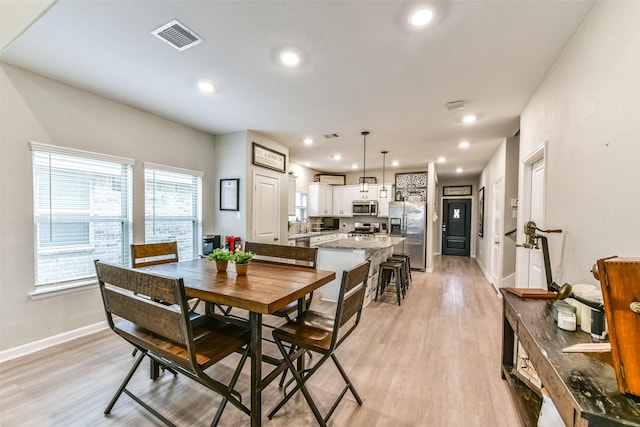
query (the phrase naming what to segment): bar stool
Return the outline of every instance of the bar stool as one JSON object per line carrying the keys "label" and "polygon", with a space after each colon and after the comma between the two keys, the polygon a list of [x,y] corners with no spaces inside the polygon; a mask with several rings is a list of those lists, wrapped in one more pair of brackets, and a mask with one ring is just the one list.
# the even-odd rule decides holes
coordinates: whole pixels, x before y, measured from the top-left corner
{"label": "bar stool", "polygon": [[393,253],[392,256],[395,257],[402,257],[406,259],[407,264],[407,268],[409,275],[409,281],[412,281],[411,272],[410,257],[408,253]]}
{"label": "bar stool", "polygon": [[387,261],[394,262],[398,262],[402,263],[401,272],[402,287],[403,295],[404,296],[409,286],[409,280],[410,282],[408,264],[406,257],[392,256],[388,258],[387,257]]}
{"label": "bar stool", "polygon": [[390,261],[381,262],[380,264],[378,272],[378,281],[376,289],[376,293],[374,301],[377,301],[378,295],[382,293],[390,281],[391,275],[393,274],[395,278],[395,287],[398,305],[401,306],[401,293],[404,295],[402,283],[402,262]]}

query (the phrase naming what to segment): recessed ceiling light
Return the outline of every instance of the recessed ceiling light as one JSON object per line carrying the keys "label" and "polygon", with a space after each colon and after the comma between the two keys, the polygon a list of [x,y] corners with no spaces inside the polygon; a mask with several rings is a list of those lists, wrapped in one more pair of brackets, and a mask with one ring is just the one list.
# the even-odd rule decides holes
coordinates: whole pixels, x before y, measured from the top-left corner
{"label": "recessed ceiling light", "polygon": [[433,17],[433,12],[429,9],[425,8],[421,8],[413,11],[408,17],[408,22],[417,27],[420,27],[425,25],[431,21]]}
{"label": "recessed ceiling light", "polygon": [[304,56],[301,50],[295,48],[289,47],[280,49],[277,53],[277,58],[281,65],[285,66],[289,68],[294,68],[299,66],[302,64]]}
{"label": "recessed ceiling light", "polygon": [[462,141],[459,143],[459,147],[462,148],[468,148],[470,145],[469,141]]}
{"label": "recessed ceiling light", "polygon": [[304,166],[309,167],[311,166],[311,163],[307,161],[307,162],[304,163]]}
{"label": "recessed ceiling light", "polygon": [[400,164],[399,163],[398,161],[392,161],[392,166],[396,167]]}
{"label": "recessed ceiling light", "polygon": [[467,115],[463,117],[462,121],[467,124],[475,122],[477,120],[477,116],[475,115]]}
{"label": "recessed ceiling light", "polygon": [[313,139],[309,138],[305,138],[307,139],[304,139],[304,144],[309,145],[313,144]]}
{"label": "recessed ceiling light", "polygon": [[342,158],[340,154],[335,154],[333,157],[334,160],[341,160],[341,158]]}
{"label": "recessed ceiling light", "polygon": [[354,169],[358,169],[358,165],[356,164],[352,164],[351,168]]}
{"label": "recessed ceiling light", "polygon": [[212,93],[215,89],[215,87],[213,83],[209,81],[205,80],[200,80],[197,82],[197,86],[200,91],[204,93]]}
{"label": "recessed ceiling light", "polygon": [[445,157],[441,157],[443,156],[440,157],[436,160],[440,163],[444,163],[446,161]]}
{"label": "recessed ceiling light", "polygon": [[458,173],[462,173],[463,171],[463,169],[461,168],[457,168],[456,171]]}

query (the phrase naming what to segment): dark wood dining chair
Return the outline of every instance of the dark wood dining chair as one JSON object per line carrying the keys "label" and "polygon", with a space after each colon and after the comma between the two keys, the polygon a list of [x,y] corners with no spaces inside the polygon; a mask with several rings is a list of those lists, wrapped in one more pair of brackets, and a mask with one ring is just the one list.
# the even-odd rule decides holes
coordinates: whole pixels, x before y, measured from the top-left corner
{"label": "dark wood dining chair", "polygon": [[[191,320],[182,279],[155,275],[138,270],[102,263],[95,260],[95,265],[101,294],[109,326],[118,335],[137,348],[141,354],[136,360],[105,410],[108,415],[123,392],[167,425],[175,425],[126,387],[145,356],[209,388],[223,397],[211,425],[217,425],[228,401],[246,414],[250,414],[248,407],[243,404],[240,395],[234,388],[249,353],[250,333],[248,329],[207,317]],[[240,360],[228,384],[224,384],[206,374],[205,370],[236,352],[241,352]],[[168,302],[169,306],[156,301]]]}
{"label": "dark wood dining chair", "polygon": [[[317,269],[318,249],[305,247],[269,244],[253,242],[245,242],[245,251],[249,251],[253,253],[255,262],[264,262],[282,264],[290,264],[294,263],[310,269]],[[293,301],[284,307],[272,313],[272,315],[290,321],[292,316],[298,312],[298,301]],[[305,296],[303,310],[309,309],[313,298],[313,292]],[[288,371],[284,371],[279,382],[279,386],[282,387],[285,381]],[[263,322],[264,326],[271,328],[276,328],[267,322]],[[308,352],[309,357],[312,357],[312,353]],[[274,342],[269,339],[264,338],[268,341]],[[293,348],[291,348],[291,354],[293,354]]]}
{"label": "dark wood dining chair", "polygon": [[[145,244],[131,244],[131,262],[133,268],[139,268],[166,263],[179,262],[177,241],[165,242]],[[200,302],[200,299],[190,299],[190,311],[192,319],[201,315],[196,313],[196,309]]]}
{"label": "dark wood dining chair", "polygon": [[133,269],[165,263],[178,262],[178,251],[177,242],[173,241],[174,242],[167,242],[144,244],[131,244],[131,261]]}
{"label": "dark wood dining chair", "polygon": [[[251,251],[254,255],[254,260],[258,262],[264,262],[284,264],[290,264],[294,262],[298,265],[313,269],[317,269],[318,249],[305,247],[269,244],[253,242],[245,242],[245,251]],[[284,318],[287,320],[291,320],[290,316],[298,311],[298,302],[294,301],[281,309],[272,314],[275,316]],[[305,310],[309,308],[314,294],[310,293],[305,299]]]}
{"label": "dark wood dining chair", "polygon": [[[273,331],[273,337],[289,370],[293,375],[296,385],[268,415],[270,420],[285,403],[300,389],[320,426],[325,426],[328,420],[346,393],[349,389],[360,406],[362,401],[348,376],[335,355],[335,351],[355,329],[359,323],[361,316],[370,264],[370,260],[343,271],[339,296],[334,317],[311,310],[304,311],[300,316]],[[304,383],[329,359],[333,361],[346,384],[328,412],[323,418]],[[311,368],[298,370],[294,362],[303,355],[305,350],[316,352],[323,355]],[[292,354],[285,344],[295,347],[296,351]]]}

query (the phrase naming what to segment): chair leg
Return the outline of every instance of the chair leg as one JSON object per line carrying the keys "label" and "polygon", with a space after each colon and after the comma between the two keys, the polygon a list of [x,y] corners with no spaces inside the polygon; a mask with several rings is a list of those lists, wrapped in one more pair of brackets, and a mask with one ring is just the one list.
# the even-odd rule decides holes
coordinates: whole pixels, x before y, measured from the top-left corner
{"label": "chair leg", "polygon": [[109,414],[114,405],[121,395],[126,389],[126,387],[129,382],[142,361],[145,355],[146,354],[141,352],[140,356],[136,360],[125,378],[114,396],[107,407],[104,412],[105,415]]}
{"label": "chair leg", "polygon": [[[247,349],[243,353],[240,361],[238,367],[237,367],[229,384],[228,389],[231,394],[235,390],[233,390],[236,384],[249,353],[249,348],[247,345]],[[228,401],[229,400],[224,396],[211,424],[211,427],[216,427],[218,424]]]}
{"label": "chair leg", "polygon": [[362,405],[362,400],[356,390],[351,381],[339,362],[335,354],[331,354],[331,357],[339,371],[344,380],[351,391],[358,404],[358,405]]}
{"label": "chair leg", "polygon": [[328,359],[328,355],[325,355],[303,378],[296,369],[288,355],[288,353],[280,340],[276,338],[275,340],[283,356],[284,360],[292,374],[297,384],[295,388],[290,393],[286,394],[285,398],[267,415],[270,420],[280,408],[299,390],[301,391],[320,426],[322,427],[326,427],[326,423],[319,411],[307,389],[304,384],[308,379],[320,366],[324,361]]}

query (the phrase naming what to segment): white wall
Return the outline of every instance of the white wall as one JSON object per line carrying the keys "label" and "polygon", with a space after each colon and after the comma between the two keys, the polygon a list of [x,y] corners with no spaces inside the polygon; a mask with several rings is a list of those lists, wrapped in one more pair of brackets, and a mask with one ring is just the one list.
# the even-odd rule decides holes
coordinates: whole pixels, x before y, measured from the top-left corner
{"label": "white wall", "polygon": [[[203,229],[203,234],[220,234],[223,244],[225,236],[237,236],[246,241],[246,227],[248,211],[248,199],[252,192],[247,192],[250,182],[247,172],[247,131],[240,131],[228,134],[215,136],[215,180],[218,184],[214,186],[212,193],[214,198],[216,219],[215,224],[211,224],[215,228],[210,232]],[[220,211],[220,196],[219,179],[235,179],[239,178],[239,211]]]}
{"label": "white wall", "polygon": [[293,162],[289,163],[290,170],[292,170],[297,178],[296,181],[296,191],[308,192],[308,184],[314,182],[315,174],[320,173],[315,170]]}
{"label": "white wall", "polygon": [[[598,2],[563,55],[532,98],[521,116],[520,160],[524,158],[543,142],[547,141],[546,227],[564,229],[564,243],[562,249],[550,254],[556,282],[597,283],[589,271],[597,259],[612,255],[640,257],[640,122],[638,118],[640,87],[640,30],[640,1]],[[519,248],[516,280],[519,286],[526,265],[521,263],[523,249]],[[523,239],[521,228],[526,218],[518,218],[519,240]]]}
{"label": "white wall", "polygon": [[[501,285],[502,277],[502,262],[500,262],[499,271],[496,271],[497,281],[493,279],[492,272],[492,234],[494,223],[493,207],[494,195],[494,184],[500,179],[500,187],[504,196],[506,155],[506,148],[507,142],[506,138],[499,146],[494,153],[479,177],[478,186],[478,190],[484,186],[484,206],[483,237],[478,236],[479,230],[478,218],[479,210],[476,214],[476,229],[474,235],[476,239],[476,258],[487,278],[497,290]],[[501,215],[504,221],[504,203],[502,207]],[[501,253],[499,257],[501,260]]]}
{"label": "white wall", "polygon": [[[517,213],[517,208],[511,207],[511,199],[518,199],[518,187],[519,179],[518,175],[519,161],[519,135],[506,140],[505,164],[504,199],[503,234],[504,234],[517,228],[517,218],[512,214]],[[509,237],[505,236],[502,245],[503,255],[502,278],[503,276],[501,287],[513,286],[515,282],[516,252],[516,241],[517,233],[513,233]]]}
{"label": "white wall", "polygon": [[2,91],[0,109],[0,351],[104,321],[104,313],[96,285],[86,290],[32,301],[28,294],[34,290],[34,239],[32,185],[32,155],[28,142],[34,141],[136,159],[134,170],[134,241],[144,241],[143,161],[203,171],[203,214],[204,230],[208,229],[214,220],[214,199],[210,190],[215,184],[213,169],[214,147],[213,136],[93,94],[5,64],[0,64],[0,85]]}

